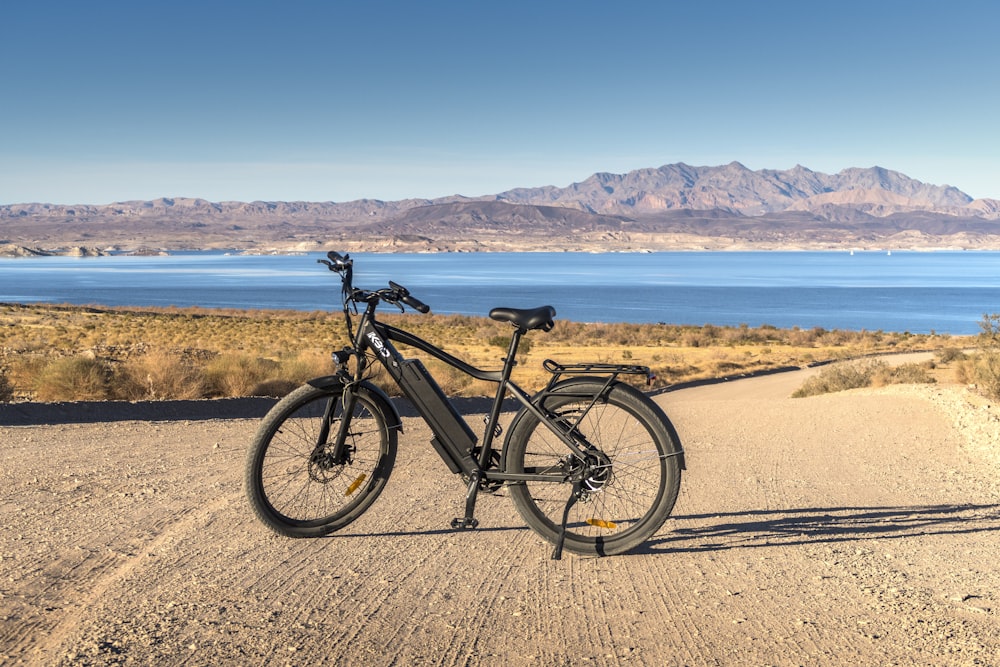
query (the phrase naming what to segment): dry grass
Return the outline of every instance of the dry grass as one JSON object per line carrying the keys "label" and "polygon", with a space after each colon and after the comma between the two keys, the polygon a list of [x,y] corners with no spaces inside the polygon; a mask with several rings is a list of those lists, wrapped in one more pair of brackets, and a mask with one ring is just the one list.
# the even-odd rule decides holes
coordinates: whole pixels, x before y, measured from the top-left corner
{"label": "dry grass", "polygon": [[897,366],[891,366],[878,359],[862,359],[836,363],[824,369],[818,374],[810,378],[798,389],[793,393],[793,397],[799,398],[860,388],[885,386],[895,384],[927,384],[937,382],[932,372],[936,364],[904,364]]}
{"label": "dry grass", "polygon": [[[343,313],[283,311],[227,311],[190,308],[138,309],[38,305],[0,304],[0,398],[6,382],[8,399],[69,400],[68,396],[101,396],[134,400],[266,394],[279,394],[307,379],[332,372],[328,353],[345,345]],[[540,364],[547,357],[566,363],[586,361],[642,364],[654,369],[657,386],[887,352],[958,349],[972,345],[975,339],[942,335],[763,327],[682,326],[663,324],[583,324],[559,320],[551,333],[532,332],[520,353],[514,379],[528,390],[542,386],[549,377]],[[383,320],[408,330],[482,369],[495,369],[501,366],[510,327],[485,318],[453,315],[384,314]],[[434,360],[423,359],[445,391],[456,396],[492,394],[491,384],[479,383]],[[95,380],[67,382],[63,376],[74,371],[97,378],[101,374],[80,361],[62,361],[84,355],[103,371],[104,386]]]}
{"label": "dry grass", "polygon": [[106,363],[98,359],[83,354],[55,359],[43,367],[35,379],[35,398],[40,401],[81,400],[108,400],[111,396],[110,369]]}
{"label": "dry grass", "polygon": [[183,355],[175,351],[160,349],[156,349],[134,358],[130,358],[120,365],[117,398],[128,400],[196,399],[205,395],[205,380],[193,365],[185,362]]}
{"label": "dry grass", "polygon": [[983,333],[969,341],[975,343],[977,349],[969,351],[949,346],[937,348],[934,360],[925,363],[890,366],[876,359],[861,359],[834,364],[808,380],[794,393],[794,398],[866,387],[876,387],[894,384],[924,384],[942,381],[962,384],[984,396],[996,400],[1000,399],[1000,315],[985,315],[982,324]]}

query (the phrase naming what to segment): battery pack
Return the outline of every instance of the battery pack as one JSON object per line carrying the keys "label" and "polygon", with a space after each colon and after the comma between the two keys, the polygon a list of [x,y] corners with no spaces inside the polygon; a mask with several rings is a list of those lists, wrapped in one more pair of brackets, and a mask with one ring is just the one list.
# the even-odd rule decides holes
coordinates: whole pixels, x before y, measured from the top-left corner
{"label": "battery pack", "polygon": [[401,361],[399,384],[404,393],[428,423],[438,442],[435,448],[441,453],[442,449],[446,450],[452,461],[444,457],[450,468],[464,459],[468,462],[462,468],[475,468],[476,464],[472,458],[471,452],[477,441],[477,437],[448,400],[443,392],[418,358]]}

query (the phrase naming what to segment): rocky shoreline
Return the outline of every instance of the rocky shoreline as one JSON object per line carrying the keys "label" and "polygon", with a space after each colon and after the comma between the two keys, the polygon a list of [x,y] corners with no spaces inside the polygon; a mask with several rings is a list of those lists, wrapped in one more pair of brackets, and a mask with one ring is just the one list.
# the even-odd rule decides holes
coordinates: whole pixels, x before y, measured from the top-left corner
{"label": "rocky shoreline", "polygon": [[109,248],[103,249],[94,247],[76,246],[57,248],[30,247],[12,244],[0,245],[0,258],[28,258],[62,256],[71,257],[99,257],[114,254],[122,254],[130,256],[165,256],[171,254],[166,250],[141,247],[128,251],[121,252],[116,248]]}
{"label": "rocky shoreline", "polygon": [[8,244],[0,246],[0,258],[13,259],[61,256],[86,258],[115,255],[134,256],[167,256],[179,251],[224,251],[244,255],[290,255],[333,250],[356,253],[480,253],[503,252],[632,253],[677,252],[727,252],[886,251],[952,252],[959,251],[1000,251],[1000,236],[974,239],[947,237],[934,237],[899,239],[875,239],[859,243],[816,239],[778,242],[671,235],[652,238],[608,238],[594,239],[584,236],[558,240],[547,238],[523,238],[515,242],[503,239],[479,240],[372,238],[361,240],[346,238],[326,243],[267,241],[249,244],[215,244],[194,245],[166,243],[159,247],[141,246],[105,247],[67,246],[45,247]]}
{"label": "rocky shoreline", "polygon": [[29,247],[10,244],[0,246],[0,257],[7,258],[24,258],[58,256],[81,257],[92,257],[103,256],[109,253],[99,249],[77,246],[66,248],[50,250],[37,247]]}

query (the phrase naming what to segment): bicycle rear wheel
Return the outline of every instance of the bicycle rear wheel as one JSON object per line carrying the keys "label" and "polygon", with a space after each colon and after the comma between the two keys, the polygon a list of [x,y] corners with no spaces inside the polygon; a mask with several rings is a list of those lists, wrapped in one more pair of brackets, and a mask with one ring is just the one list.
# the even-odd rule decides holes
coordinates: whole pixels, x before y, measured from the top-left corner
{"label": "bicycle rear wheel", "polygon": [[277,533],[290,537],[318,537],[339,529],[356,519],[375,501],[387,482],[396,456],[397,428],[389,422],[382,399],[361,387],[353,391],[354,406],[349,416],[350,422],[344,456],[337,462],[333,456],[333,443],[344,415],[344,395],[341,388],[319,388],[305,384],[284,398],[264,417],[248,454],[245,472],[245,490],[253,511],[259,519]]}
{"label": "bicycle rear wheel", "polygon": [[[577,430],[593,448],[594,458],[598,463],[582,486],[582,495],[570,509],[566,526],[564,548],[575,553],[600,556],[624,553],[645,542],[663,525],[672,510],[679,491],[681,472],[681,449],[675,430],[658,406],[642,394],[628,386],[619,384],[588,410],[594,396],[605,386],[602,380],[573,382],[561,395],[558,390],[543,400],[544,408],[564,425],[579,423]],[[527,472],[571,474],[579,463],[564,443],[533,415],[525,411],[512,427],[505,457],[505,471],[517,473]],[[525,482],[509,485],[512,500],[526,523],[548,541],[557,543],[563,514],[572,491],[571,483]]]}

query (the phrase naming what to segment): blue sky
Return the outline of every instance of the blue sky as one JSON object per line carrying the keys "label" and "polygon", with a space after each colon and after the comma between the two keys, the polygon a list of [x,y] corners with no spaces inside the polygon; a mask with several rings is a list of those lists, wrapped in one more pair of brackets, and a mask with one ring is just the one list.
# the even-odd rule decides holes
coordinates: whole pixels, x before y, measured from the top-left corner
{"label": "blue sky", "polygon": [[599,171],[618,173],[677,162],[712,166],[737,160],[752,169],[786,169],[798,164],[830,174],[848,167],[882,166],[930,183],[955,185],[974,197],[1000,198],[1000,49],[995,46],[1000,4],[992,1],[842,0],[836,3],[767,1],[501,2],[168,1],[29,1],[0,4],[0,204],[38,201],[73,204],[185,196],[221,200],[347,200],[491,194],[515,187],[571,184]]}

